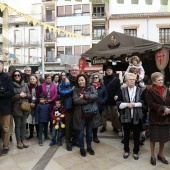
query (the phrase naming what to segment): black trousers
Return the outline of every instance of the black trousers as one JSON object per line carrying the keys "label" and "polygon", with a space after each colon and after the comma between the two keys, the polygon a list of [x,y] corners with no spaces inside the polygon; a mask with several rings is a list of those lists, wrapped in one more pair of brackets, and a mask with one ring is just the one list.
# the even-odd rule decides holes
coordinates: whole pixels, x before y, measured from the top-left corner
{"label": "black trousers", "polygon": [[30,136],[31,137],[33,137],[34,126],[35,126],[37,134],[37,138],[38,137],[39,125],[37,124],[29,124]]}
{"label": "black trousers", "polygon": [[78,132],[80,131],[73,129],[73,120],[74,110],[72,109],[69,110],[68,109],[65,113],[65,131],[66,145],[78,144]]}
{"label": "black trousers", "polygon": [[131,129],[133,133],[134,143],[134,147],[133,152],[134,154],[138,154],[139,150],[139,146],[140,130],[140,124],[133,125],[135,124],[132,123],[127,123],[123,125],[124,133],[124,150],[125,152],[129,152],[130,151],[129,144],[129,140]]}

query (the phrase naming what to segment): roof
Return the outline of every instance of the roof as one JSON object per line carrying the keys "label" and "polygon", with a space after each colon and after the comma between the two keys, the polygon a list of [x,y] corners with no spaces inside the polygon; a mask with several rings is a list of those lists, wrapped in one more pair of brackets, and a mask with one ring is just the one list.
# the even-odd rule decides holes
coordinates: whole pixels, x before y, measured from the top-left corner
{"label": "roof", "polygon": [[96,57],[108,57],[112,56],[115,58],[119,57],[122,55],[131,55],[135,53],[137,53],[141,54],[146,52],[147,51],[156,51],[162,48],[163,46],[163,44],[162,44],[144,39],[127,35],[125,35],[125,34],[113,31],[112,33],[111,33],[83,54],[82,53],[82,57],[87,57],[91,58]]}

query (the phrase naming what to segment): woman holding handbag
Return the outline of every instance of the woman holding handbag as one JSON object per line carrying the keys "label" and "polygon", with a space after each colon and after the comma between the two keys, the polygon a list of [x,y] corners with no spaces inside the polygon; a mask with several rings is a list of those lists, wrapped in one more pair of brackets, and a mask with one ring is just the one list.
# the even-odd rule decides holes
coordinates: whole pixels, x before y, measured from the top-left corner
{"label": "woman holding handbag", "polygon": [[12,116],[14,117],[15,127],[15,133],[17,141],[17,147],[20,149],[26,148],[30,147],[26,144],[25,140],[26,122],[29,111],[25,111],[21,109],[21,106],[22,102],[28,102],[28,99],[31,97],[27,84],[24,83],[22,76],[22,72],[18,70],[15,70],[12,76],[14,87],[14,91],[15,95],[12,98]]}
{"label": "woman holding handbag", "polygon": [[33,136],[34,126],[35,126],[37,134],[37,138],[38,136],[38,124],[35,124],[35,109],[38,102],[39,97],[41,90],[40,82],[39,81],[37,76],[35,75],[31,75],[28,79],[28,87],[31,95],[31,99],[30,97],[29,102],[31,106],[31,110],[29,114],[27,119],[27,123],[29,124],[30,135],[27,138],[28,141],[29,139],[33,138]]}
{"label": "woman holding handbag", "polygon": [[[104,105],[107,100],[108,96],[106,88],[100,75],[98,74],[100,73],[93,73],[90,79],[91,86],[92,84],[95,88],[98,94],[98,98],[97,103],[100,115],[102,115],[103,109],[104,109]],[[94,128],[92,129],[93,135],[93,141],[96,143],[100,143],[100,142],[97,135],[98,129],[99,128]]]}
{"label": "woman holding handbag", "polygon": [[94,113],[90,113],[90,116],[86,115],[83,109],[83,107],[88,105],[88,103],[90,103],[94,104],[97,100],[98,95],[97,92],[94,87],[88,84],[88,78],[83,74],[79,74],[77,77],[76,82],[76,86],[73,91],[73,101],[75,105],[74,115],[73,120],[73,128],[77,130],[79,130],[78,139],[80,150],[80,152],[81,156],[85,157],[86,156],[86,152],[84,146],[84,131],[86,127],[86,135],[87,151],[90,155],[94,155],[95,154],[93,150],[91,145],[92,139],[92,128],[96,128],[101,125],[101,118],[99,114],[98,107],[96,111],[95,109],[95,115]]}

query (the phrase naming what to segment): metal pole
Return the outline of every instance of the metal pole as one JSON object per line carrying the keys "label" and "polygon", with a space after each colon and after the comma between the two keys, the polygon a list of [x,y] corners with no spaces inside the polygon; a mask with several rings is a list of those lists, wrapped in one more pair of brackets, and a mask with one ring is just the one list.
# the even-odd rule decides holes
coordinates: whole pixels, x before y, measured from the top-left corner
{"label": "metal pole", "polygon": [[42,42],[41,53],[42,59],[42,63],[41,61],[42,65],[42,76],[44,79],[44,68],[45,70],[44,63],[44,27],[42,25],[42,41],[41,39]]}

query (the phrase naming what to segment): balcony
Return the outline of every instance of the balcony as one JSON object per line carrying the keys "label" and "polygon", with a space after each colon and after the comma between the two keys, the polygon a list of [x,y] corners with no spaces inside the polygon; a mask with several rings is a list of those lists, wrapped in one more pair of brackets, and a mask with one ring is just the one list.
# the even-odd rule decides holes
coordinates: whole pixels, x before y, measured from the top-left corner
{"label": "balcony", "polygon": [[89,16],[91,14],[89,12],[85,12],[84,13],[80,13],[68,14],[64,14],[56,16],[58,17],[68,17],[71,16],[69,17],[76,16]]}
{"label": "balcony", "polygon": [[23,42],[14,42],[10,41],[10,45],[15,47],[19,47],[23,46]]}
{"label": "balcony", "polygon": [[28,46],[27,47],[35,46],[39,46],[42,44],[38,41],[33,41],[19,42],[14,42],[10,41],[10,46],[17,47],[21,47],[26,46],[24,47]]}
{"label": "balcony", "polygon": [[56,34],[53,32],[48,32],[50,33],[45,33],[45,36],[44,41],[47,42],[51,42],[55,43],[56,41]]}
{"label": "balcony", "polygon": [[93,34],[92,39],[95,40],[100,40],[106,37],[106,33],[102,33],[104,34]]}
{"label": "balcony", "polygon": [[106,16],[105,13],[93,13],[92,16],[92,21],[105,21],[106,20]]}

